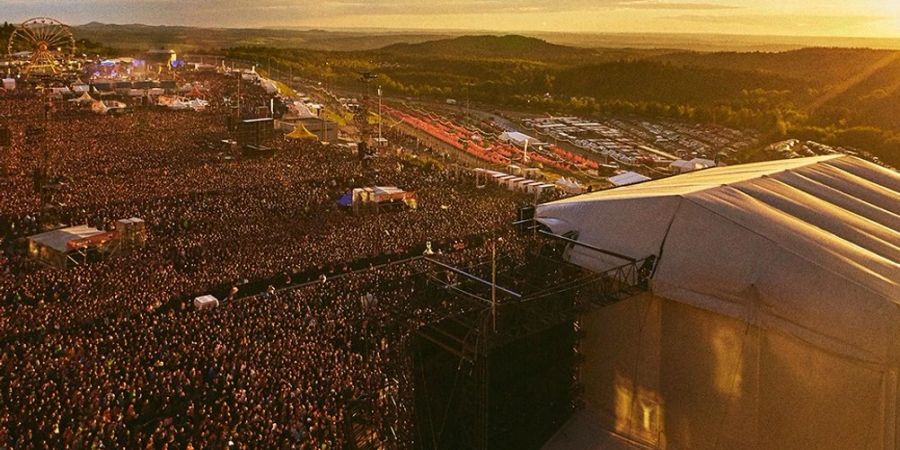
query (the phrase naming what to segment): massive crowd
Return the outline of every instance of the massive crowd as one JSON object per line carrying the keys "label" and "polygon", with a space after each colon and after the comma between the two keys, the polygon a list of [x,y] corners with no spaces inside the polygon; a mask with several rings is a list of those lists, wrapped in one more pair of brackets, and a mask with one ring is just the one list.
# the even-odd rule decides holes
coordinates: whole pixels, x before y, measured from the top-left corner
{"label": "massive crowd", "polygon": [[[517,207],[529,199],[499,191],[485,191],[457,180],[444,167],[386,152],[364,165],[353,151],[316,142],[278,140],[273,158],[243,159],[218,144],[226,135],[224,98],[234,94],[234,82],[206,75],[201,81],[213,102],[208,112],[183,112],[140,109],[119,117],[75,114],[47,122],[45,140],[55,171],[62,180],[53,217],[63,223],[87,223],[104,229],[116,218],[141,217],[148,224],[148,242],[135,252],[62,270],[47,268],[24,257],[21,239],[38,230],[39,200],[29,177],[43,154],[24,141],[25,117],[43,114],[42,100],[21,95],[0,97],[0,112],[10,120],[15,142],[6,157],[10,170],[0,186],[0,393],[0,448],[344,448],[356,416],[392,446],[402,447],[412,441],[409,362],[403,346],[416,326],[453,311],[453,304],[426,304],[414,291],[411,274],[424,269],[421,260],[366,270],[275,293],[273,288],[293,284],[295,274],[317,271],[330,275],[380,255],[408,256],[426,241],[453,242],[478,234],[502,234],[513,247],[517,242],[509,227]],[[419,209],[356,216],[338,208],[335,201],[352,187],[392,184],[418,193]],[[242,286],[256,279],[273,283],[267,294],[230,300],[214,311],[193,311],[188,299],[221,286]],[[483,248],[471,248],[446,257],[461,263],[485,255]],[[245,103],[265,99],[262,93],[244,88]]]}
{"label": "massive crowd", "polygon": [[377,432],[388,446],[399,447],[412,441],[410,366],[404,347],[414,327],[453,311],[453,305],[423,302],[407,279],[414,273],[426,269],[424,262],[413,262],[360,272],[290,290],[231,301],[212,311],[196,311],[185,304],[162,313],[136,315],[121,321],[99,323],[85,329],[49,333],[38,341],[13,340],[0,355],[1,378],[0,443],[16,448],[343,448],[352,434],[353,420]]}

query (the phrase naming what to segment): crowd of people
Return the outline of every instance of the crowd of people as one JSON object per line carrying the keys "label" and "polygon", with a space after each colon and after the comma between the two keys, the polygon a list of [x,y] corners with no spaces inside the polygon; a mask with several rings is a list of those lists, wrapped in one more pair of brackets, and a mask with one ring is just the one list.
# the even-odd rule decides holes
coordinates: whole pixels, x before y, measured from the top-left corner
{"label": "crowd of people", "polygon": [[15,448],[345,448],[355,420],[382,436],[385,444],[400,447],[413,441],[410,361],[404,347],[415,327],[453,312],[453,304],[426,303],[408,280],[414,274],[428,269],[422,261],[413,262],[359,272],[289,290],[231,301],[212,311],[197,311],[185,303],[164,313],[135,315],[123,321],[99,323],[86,329],[49,333],[38,341],[12,341],[0,355],[0,378],[4,381],[0,395],[0,443]]}
{"label": "crowd of people", "polygon": [[[410,366],[404,345],[416,327],[453,312],[453,304],[426,304],[415,291],[411,274],[425,270],[420,260],[331,277],[358,262],[385,255],[410,256],[426,242],[456,242],[475,235],[504,235],[509,246],[525,247],[511,231],[516,209],[530,199],[506,191],[477,189],[440,164],[388,150],[364,164],[351,149],[312,141],[276,140],[273,158],[244,159],[218,143],[225,138],[226,97],[235,95],[236,81],[207,75],[201,80],[212,103],[208,112],[138,109],[124,116],[74,115],[45,122],[46,134],[37,145],[25,141],[26,118],[43,114],[44,102],[36,96],[0,95],[0,113],[12,118],[13,146],[3,157],[8,169],[0,190],[0,448],[344,448],[356,416],[386,442],[398,448],[412,443]],[[44,154],[45,147],[62,185],[54,195],[54,221],[106,228],[115,219],[138,217],[147,221],[148,241],[136,251],[62,270],[45,267],[25,257],[22,240],[46,223],[31,177]],[[353,187],[391,185],[417,192],[419,209],[357,215],[341,209],[335,201]],[[194,311],[189,299],[220,286],[239,288],[254,280],[275,280],[265,294],[231,299],[213,311]],[[485,256],[485,248],[477,247],[442,256],[458,264]],[[322,272],[320,282],[276,292],[276,288],[296,284],[294,273]],[[244,86],[247,103],[265,96]]]}

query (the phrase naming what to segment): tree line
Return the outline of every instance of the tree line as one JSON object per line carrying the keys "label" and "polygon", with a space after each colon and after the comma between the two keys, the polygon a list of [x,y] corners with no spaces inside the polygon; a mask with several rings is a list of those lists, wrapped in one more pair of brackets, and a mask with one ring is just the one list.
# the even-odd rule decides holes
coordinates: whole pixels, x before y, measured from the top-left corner
{"label": "tree line", "polygon": [[[246,59],[275,60],[281,68],[293,67],[294,73],[313,79],[327,80],[329,85],[359,91],[364,89],[360,73],[375,72],[386,95],[443,101],[448,98],[465,99],[484,105],[539,113],[572,114],[587,116],[631,116],[643,118],[666,118],[689,122],[718,124],[735,128],[757,130],[771,140],[790,138],[813,140],[824,144],[856,148],[873,154],[895,166],[900,165],[900,130],[890,122],[900,115],[900,106],[884,100],[885,94],[875,98],[886,105],[866,109],[856,107],[868,92],[837,97],[814,111],[807,111],[806,105],[829,92],[830,85],[811,76],[807,79],[796,76],[796,72],[751,71],[683,64],[662,60],[624,58],[616,61],[594,62],[582,53],[581,63],[561,63],[558,54],[551,64],[542,60],[508,58],[449,55],[444,44],[441,52],[428,53],[428,46],[406,45],[402,52],[390,51],[338,52],[248,47],[230,49],[229,55]],[[740,59],[742,54],[728,54],[729,59]],[[845,55],[849,50],[843,49],[835,54]],[[749,58],[759,58],[758,54],[747,54]],[[876,90],[877,86],[856,88]]]}

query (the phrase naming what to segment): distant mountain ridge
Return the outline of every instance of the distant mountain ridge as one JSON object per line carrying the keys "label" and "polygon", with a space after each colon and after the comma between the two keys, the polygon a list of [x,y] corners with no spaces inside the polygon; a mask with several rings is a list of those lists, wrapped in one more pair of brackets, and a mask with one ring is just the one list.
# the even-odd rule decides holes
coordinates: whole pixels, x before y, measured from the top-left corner
{"label": "distant mountain ridge", "polygon": [[[94,21],[73,27],[77,33],[83,33],[85,38],[94,39],[116,33],[125,43],[108,42],[104,44],[121,47],[136,41],[134,33],[177,31],[189,39],[171,40],[171,44],[192,48],[224,48],[251,44],[260,45],[286,45],[292,48],[351,51],[375,49],[397,43],[416,43],[424,41],[476,35],[502,35],[488,30],[443,30],[372,28],[335,28],[262,26],[243,28],[226,28],[211,26],[124,24],[110,24]],[[708,52],[713,51],[783,51],[809,47],[873,48],[900,49],[900,39],[782,36],[756,36],[699,34],[633,33],[587,33],[522,31],[515,34],[543,40],[551,44],[586,49],[676,49]],[[333,43],[327,42],[327,37],[339,40]]]}
{"label": "distant mountain ridge", "polygon": [[415,43],[453,37],[447,34],[435,33],[407,34],[393,33],[374,34],[367,32],[258,28],[219,28],[170,25],[120,24],[108,24],[97,22],[92,22],[71,27],[77,38],[84,38],[120,49],[126,52],[161,46],[171,47],[181,52],[204,51],[217,51],[235,47],[269,47],[334,51],[365,51],[403,42]]}
{"label": "distant mountain ridge", "polygon": [[508,58],[525,59],[536,59],[594,55],[594,50],[553,44],[538,38],[510,34],[501,36],[491,35],[464,36],[412,44],[408,43],[393,44],[380,49],[379,52],[397,54],[429,54],[452,57]]}
{"label": "distant mountain ridge", "polygon": [[822,85],[838,82],[848,77],[847,67],[862,68],[872,65],[896,52],[892,50],[852,49],[848,48],[805,48],[780,52],[721,52],[709,53],[676,51],[656,57],[656,60],[682,65],[708,68],[771,73],[786,77],[810,81]]}

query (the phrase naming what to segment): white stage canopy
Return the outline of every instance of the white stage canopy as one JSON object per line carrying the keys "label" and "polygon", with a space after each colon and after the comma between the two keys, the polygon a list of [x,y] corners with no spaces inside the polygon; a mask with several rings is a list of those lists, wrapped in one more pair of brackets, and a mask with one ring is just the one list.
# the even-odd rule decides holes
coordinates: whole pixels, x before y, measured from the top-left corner
{"label": "white stage canopy", "polygon": [[[900,352],[900,199],[900,174],[857,158],[843,155],[824,156],[713,168],[635,185],[611,189],[540,205],[535,216],[556,233],[576,232],[578,241],[639,259],[656,254],[659,258],[651,283],[652,294],[792,335],[821,349],[870,363],[883,364],[896,361]],[[572,262],[600,272],[624,262],[578,246],[569,251]]]}

